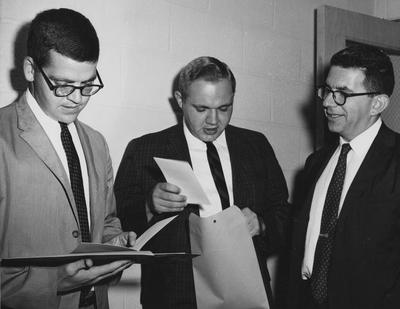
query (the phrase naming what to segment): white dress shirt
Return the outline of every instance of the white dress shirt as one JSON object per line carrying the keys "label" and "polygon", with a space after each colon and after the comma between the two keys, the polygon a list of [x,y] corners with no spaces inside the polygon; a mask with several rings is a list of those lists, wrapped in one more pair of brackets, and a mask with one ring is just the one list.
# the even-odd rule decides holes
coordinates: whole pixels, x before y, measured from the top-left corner
{"label": "white dress shirt", "polygon": [[[27,102],[34,115],[48,137],[56,152],[64,168],[69,180],[69,171],[67,159],[61,140],[60,133],[61,135],[61,128],[59,123],[55,120],[50,117],[42,110],[37,102],[30,92],[31,91],[26,91]],[[85,198],[88,216],[88,223],[90,228],[90,215],[89,192],[89,184],[88,177],[87,166],[83,150],[77,131],[76,127],[74,123],[69,123],[68,128],[72,137],[74,145],[78,154],[79,159],[82,173],[82,177],[83,181]]]}
{"label": "white dress shirt", "polygon": [[[205,217],[210,216],[219,212],[222,210],[221,201],[208,163],[207,154],[207,147],[205,143],[191,134],[191,133],[184,122],[184,133],[188,146],[193,169],[193,170],[201,185],[204,191],[210,200],[210,204],[204,204],[200,205],[200,216]],[[234,204],[233,196],[232,175],[231,163],[225,135],[225,130],[213,143],[215,146],[219,155],[229,195],[230,205]]]}
{"label": "white dress shirt", "polygon": [[[344,139],[340,137],[340,144],[332,156],[316,184],[311,205],[310,215],[306,237],[304,257],[302,267],[302,278],[307,279],[311,277],[313,267],[315,251],[317,243],[319,237],[321,221],[324,204],[329,184],[338,161],[339,156],[341,149],[343,143],[348,143]],[[373,125],[350,141],[351,149],[347,156],[346,172],[339,207],[339,215],[343,205],[343,202],[350,186],[356,174],[380,128],[383,121],[379,118]]]}

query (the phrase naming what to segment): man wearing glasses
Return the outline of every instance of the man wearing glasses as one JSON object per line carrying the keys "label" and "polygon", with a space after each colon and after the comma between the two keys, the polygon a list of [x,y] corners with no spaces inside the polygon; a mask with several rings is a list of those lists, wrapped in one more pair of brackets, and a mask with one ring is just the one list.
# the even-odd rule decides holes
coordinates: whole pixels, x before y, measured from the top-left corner
{"label": "man wearing glasses", "polygon": [[[68,9],[57,9],[40,12],[31,23],[27,46],[28,56],[24,59],[23,71],[30,88],[16,101],[0,110],[0,258],[66,254],[72,251],[82,242],[110,243],[117,245],[130,245],[136,240],[134,232],[122,233],[119,220],[115,216],[112,167],[107,145],[102,135],[76,119],[91,97],[104,87],[97,68],[99,52],[99,42],[96,32],[89,20],[79,13]],[[119,261],[95,267],[92,260],[85,259],[57,267],[1,267],[1,308],[108,308],[107,292],[105,283],[119,274],[122,270],[131,265],[131,261]]]}
{"label": "man wearing glasses", "polygon": [[352,46],[337,53],[332,57],[325,85],[318,88],[318,96],[322,102],[329,130],[339,135],[335,144],[326,146],[314,153],[307,159],[303,173],[300,204],[294,219],[291,278],[290,283],[289,308],[338,308],[342,309],[369,308],[400,308],[400,136],[385,126],[380,116],[389,103],[394,85],[394,77],[392,64],[388,56],[376,48],[365,46]]}

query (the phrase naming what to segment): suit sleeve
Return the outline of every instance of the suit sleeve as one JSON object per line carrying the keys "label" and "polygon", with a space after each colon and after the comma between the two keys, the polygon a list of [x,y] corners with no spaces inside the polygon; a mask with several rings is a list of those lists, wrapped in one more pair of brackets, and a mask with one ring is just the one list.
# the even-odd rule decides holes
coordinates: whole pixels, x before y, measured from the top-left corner
{"label": "suit sleeve", "polygon": [[258,190],[263,190],[264,193],[259,205],[256,205],[256,212],[261,218],[265,225],[266,229],[259,239],[256,241],[260,241],[264,244],[260,247],[265,250],[265,254],[270,255],[282,249],[287,244],[287,239],[290,211],[290,205],[288,202],[288,191],[285,179],[281,168],[278,162],[271,146],[264,136],[260,152],[260,156],[263,160],[264,174],[262,187],[258,188]]}
{"label": "suit sleeve", "polygon": [[144,164],[136,141],[132,140],[128,145],[126,149],[117,172],[114,189],[117,205],[117,214],[121,221],[123,230],[134,230],[139,236],[147,229],[148,225],[146,213],[146,199],[148,194],[143,186],[145,182],[141,175],[140,171],[144,168]]}
{"label": "suit sleeve", "polygon": [[[58,308],[62,296],[57,295],[57,268],[53,267],[49,268],[39,267],[28,267],[20,268],[9,267],[5,268],[1,268],[1,308],[18,308],[22,309],[39,308]],[[47,284],[52,281],[55,284]]]}
{"label": "suit sleeve", "polygon": [[105,190],[105,216],[104,221],[103,242],[106,242],[117,235],[121,233],[121,225],[120,221],[117,216],[115,195],[114,194],[114,187],[113,189],[114,181],[112,163],[107,144],[104,139],[104,145],[106,152],[106,171]]}

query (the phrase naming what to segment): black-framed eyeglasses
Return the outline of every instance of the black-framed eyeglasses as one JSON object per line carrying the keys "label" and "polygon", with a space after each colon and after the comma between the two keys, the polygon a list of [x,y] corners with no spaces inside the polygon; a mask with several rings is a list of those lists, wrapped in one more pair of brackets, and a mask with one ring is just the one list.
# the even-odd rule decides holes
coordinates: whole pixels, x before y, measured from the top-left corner
{"label": "black-framed eyeglasses", "polygon": [[57,97],[64,97],[68,96],[73,93],[76,89],[79,89],[82,96],[91,96],[95,94],[101,89],[105,86],[104,85],[99,74],[97,70],[96,71],[96,75],[100,83],[99,85],[97,84],[89,84],[81,86],[67,85],[54,85],[44,71],[41,66],[36,64],[36,65],[44,78],[50,90],[52,90]]}
{"label": "black-framed eyeglasses", "polygon": [[340,90],[333,90],[329,87],[325,85],[317,87],[317,95],[320,99],[325,100],[331,92],[334,101],[337,105],[341,106],[345,104],[348,97],[362,96],[365,95],[377,95],[382,93],[380,92],[374,92],[354,93],[347,93]]}

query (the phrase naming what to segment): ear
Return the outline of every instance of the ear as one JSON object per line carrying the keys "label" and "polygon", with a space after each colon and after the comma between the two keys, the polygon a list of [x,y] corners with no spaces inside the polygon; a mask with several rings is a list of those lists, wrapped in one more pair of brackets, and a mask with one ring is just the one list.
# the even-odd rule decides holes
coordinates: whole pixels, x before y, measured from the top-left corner
{"label": "ear", "polygon": [[32,58],[28,56],[29,57],[25,57],[23,63],[23,68],[25,79],[29,82],[33,82],[34,80],[34,75],[35,71],[34,62]]}
{"label": "ear", "polygon": [[182,109],[183,101],[182,95],[180,91],[175,91],[174,94],[174,96],[180,108]]}
{"label": "ear", "polygon": [[389,105],[390,99],[386,94],[380,94],[375,97],[372,104],[370,113],[372,117],[373,116],[376,116],[382,113],[387,107]]}

